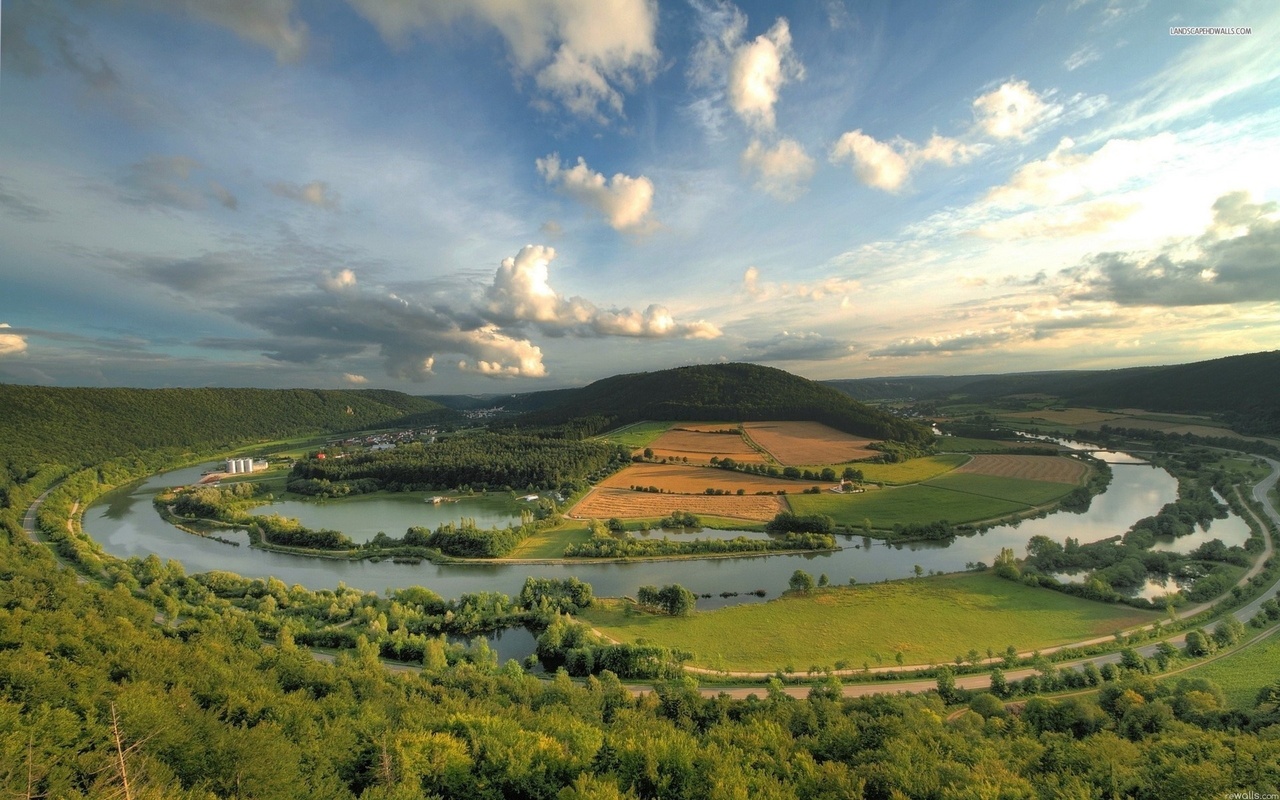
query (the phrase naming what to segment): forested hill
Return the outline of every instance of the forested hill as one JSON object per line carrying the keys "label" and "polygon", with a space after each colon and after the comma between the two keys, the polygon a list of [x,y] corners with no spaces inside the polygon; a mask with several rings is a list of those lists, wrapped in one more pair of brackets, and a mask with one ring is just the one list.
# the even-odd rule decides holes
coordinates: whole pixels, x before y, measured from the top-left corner
{"label": "forested hill", "polygon": [[607,418],[612,425],[643,420],[705,420],[709,421],[804,420],[818,421],[850,433],[923,445],[933,441],[929,431],[921,426],[867,406],[834,389],[778,369],[742,363],[682,367],[655,372],[620,375],[600,380],[580,389],[565,390],[556,406],[527,415],[524,420],[537,423],[561,423],[572,419],[596,416]]}
{"label": "forested hill", "polygon": [[385,390],[148,389],[43,387],[0,384],[0,464],[28,468],[40,463],[87,464],[147,450],[211,445],[218,446],[257,439],[269,439],[306,433],[351,430],[438,414],[452,414],[434,401]]}
{"label": "forested hill", "polygon": [[1280,351],[1269,351],[1180,365],[1143,367],[1104,371],[1074,371],[965,376],[929,376],[828,381],[829,385],[857,399],[906,399],[928,400],[949,397],[963,397],[983,401],[1016,394],[1043,394],[1062,399],[1066,403],[1115,408],[1139,408],[1152,411],[1205,413],[1219,416],[1242,433],[1280,433]]}

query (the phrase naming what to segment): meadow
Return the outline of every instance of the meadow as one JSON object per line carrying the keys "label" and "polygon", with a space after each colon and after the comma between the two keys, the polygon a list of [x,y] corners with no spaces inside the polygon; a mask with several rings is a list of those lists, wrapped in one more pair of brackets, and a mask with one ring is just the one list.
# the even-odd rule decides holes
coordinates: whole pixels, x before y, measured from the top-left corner
{"label": "meadow", "polygon": [[1259,689],[1280,680],[1280,636],[1272,629],[1271,634],[1265,639],[1191,671],[1188,675],[1195,678],[1206,678],[1221,687],[1231,708],[1245,710],[1254,708]]}
{"label": "meadow", "polygon": [[920,484],[904,487],[870,491],[860,494],[839,495],[832,493],[813,495],[787,495],[787,501],[796,514],[827,514],[839,525],[860,527],[865,519],[869,519],[873,528],[888,529],[897,524],[921,523],[945,519],[953,524],[991,519],[1026,510],[1029,504]]}
{"label": "meadow", "polygon": [[[839,475],[846,465],[863,472],[864,481],[889,485],[903,485],[923,482],[951,471],[969,460],[970,456],[959,454],[943,454],[912,459],[901,462],[888,464],[861,462],[835,465],[835,470]],[[816,465],[804,468],[817,471],[826,465]]]}
{"label": "meadow", "polygon": [[630,424],[593,438],[603,442],[621,445],[636,450],[641,449],[649,445],[669,429],[673,423],[669,422],[644,421]]}
{"label": "meadow", "polygon": [[602,601],[579,616],[611,639],[628,642],[640,641],[692,651],[694,665],[725,670],[765,671],[827,667],[893,666],[900,651],[905,664],[946,663],[974,649],[984,658],[988,649],[1000,654],[1011,644],[1021,652],[1091,638],[1155,621],[1161,614],[1095,602],[1000,579],[989,573],[960,573],[949,575],[857,586],[816,589],[809,595],[789,594],[765,603],[736,606],[679,618],[636,611],[628,601]]}
{"label": "meadow", "polygon": [[1061,483],[974,474],[953,473],[931,480],[926,486],[1033,506],[1049,503],[1062,497],[1077,487],[1078,483]]}

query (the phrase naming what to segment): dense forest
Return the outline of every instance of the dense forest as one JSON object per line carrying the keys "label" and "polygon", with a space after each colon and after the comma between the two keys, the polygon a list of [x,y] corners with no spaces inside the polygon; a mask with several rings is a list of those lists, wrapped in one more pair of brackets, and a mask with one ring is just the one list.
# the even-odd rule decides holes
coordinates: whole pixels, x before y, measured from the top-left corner
{"label": "dense forest", "polygon": [[606,473],[630,461],[630,451],[597,442],[542,435],[538,432],[477,432],[455,436],[430,444],[414,443],[383,451],[350,453],[340,458],[308,458],[298,461],[291,473],[292,480],[326,481],[338,485],[370,480],[389,490],[437,490],[467,486],[479,490],[496,488],[577,490],[590,475]]}
{"label": "dense forest", "polygon": [[607,418],[609,424],[623,424],[643,420],[698,420],[715,421],[808,420],[821,422],[843,431],[872,438],[883,438],[916,445],[928,445],[933,441],[927,428],[854,401],[841,392],[778,369],[749,364],[735,363],[684,367],[654,372],[613,376],[558,396],[556,406],[526,415],[528,423],[555,423],[595,415]]}

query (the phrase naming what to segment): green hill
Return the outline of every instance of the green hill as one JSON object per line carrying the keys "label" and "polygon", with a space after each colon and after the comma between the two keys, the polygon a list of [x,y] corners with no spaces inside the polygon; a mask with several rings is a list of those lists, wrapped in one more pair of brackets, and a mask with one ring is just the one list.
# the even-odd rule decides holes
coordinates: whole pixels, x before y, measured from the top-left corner
{"label": "green hill", "polygon": [[149,450],[229,445],[245,441],[279,438],[306,433],[353,430],[379,425],[453,414],[435,402],[387,390],[150,389],[44,387],[0,384],[0,464],[24,470],[38,463],[88,464]]}
{"label": "green hill", "polygon": [[656,372],[619,375],[598,381],[580,389],[560,390],[555,406],[526,415],[522,420],[542,424],[555,424],[586,417],[602,417],[610,424],[624,424],[641,420],[813,420],[850,433],[923,445],[933,441],[928,429],[855,401],[840,391],[778,369],[742,363],[680,367]]}

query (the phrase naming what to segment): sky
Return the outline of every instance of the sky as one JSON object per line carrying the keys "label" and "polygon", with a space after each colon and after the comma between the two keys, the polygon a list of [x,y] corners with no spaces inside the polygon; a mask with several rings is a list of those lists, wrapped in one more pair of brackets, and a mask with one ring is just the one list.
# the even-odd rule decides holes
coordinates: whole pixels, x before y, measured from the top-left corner
{"label": "sky", "polygon": [[[579,385],[613,374],[723,361],[755,361],[816,379],[1106,368],[1194,361],[1278,347],[1280,328],[1280,3],[1063,0],[1035,3],[853,2],[762,3],[676,0],[6,0],[0,8],[0,382],[56,385],[389,388],[420,394],[520,392]],[[1230,35],[1173,35],[1182,26],[1232,27]]]}

